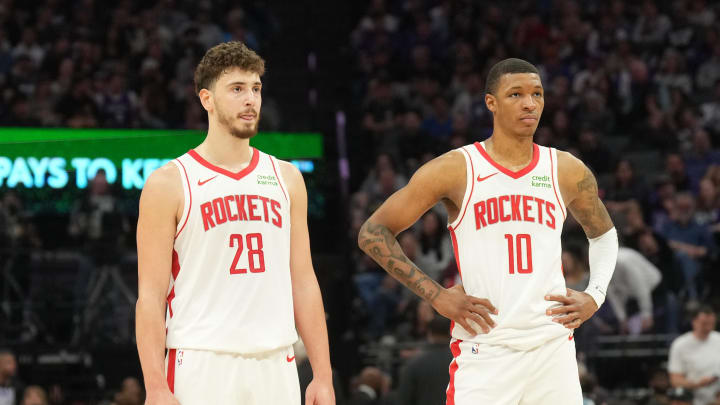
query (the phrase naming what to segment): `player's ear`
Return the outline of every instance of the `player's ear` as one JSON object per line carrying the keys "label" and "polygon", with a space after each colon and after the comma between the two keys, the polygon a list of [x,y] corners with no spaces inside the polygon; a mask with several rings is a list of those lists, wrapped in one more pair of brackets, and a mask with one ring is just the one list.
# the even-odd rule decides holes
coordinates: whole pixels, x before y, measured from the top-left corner
{"label": "player's ear", "polygon": [[202,88],[198,94],[198,96],[205,110],[209,112],[213,109],[212,92],[211,92],[207,89]]}
{"label": "player's ear", "polygon": [[495,113],[497,108],[496,104],[496,100],[495,96],[490,93],[486,93],[485,98],[485,102],[488,109],[493,113]]}

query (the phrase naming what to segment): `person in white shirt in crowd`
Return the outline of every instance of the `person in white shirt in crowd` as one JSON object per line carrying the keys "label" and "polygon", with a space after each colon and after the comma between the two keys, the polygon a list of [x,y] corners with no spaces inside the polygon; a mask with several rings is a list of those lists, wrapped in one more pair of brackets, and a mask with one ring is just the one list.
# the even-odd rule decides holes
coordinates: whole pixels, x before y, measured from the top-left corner
{"label": "person in white shirt in crowd", "polygon": [[668,369],[672,386],[692,389],[694,393],[693,405],[711,405],[720,391],[720,384],[718,380],[720,375],[720,332],[715,331],[716,323],[716,311],[710,306],[701,306],[695,313],[692,319],[692,330],[678,337],[672,344],[670,349]]}
{"label": "person in white shirt in crowd", "polygon": [[[607,298],[614,312],[620,326],[621,331],[625,333],[637,334],[650,330],[653,325],[653,312],[652,291],[660,283],[662,276],[658,268],[637,251],[626,247],[620,247],[614,274],[609,285]],[[628,317],[627,308],[630,299],[635,299],[640,310],[637,316]]]}

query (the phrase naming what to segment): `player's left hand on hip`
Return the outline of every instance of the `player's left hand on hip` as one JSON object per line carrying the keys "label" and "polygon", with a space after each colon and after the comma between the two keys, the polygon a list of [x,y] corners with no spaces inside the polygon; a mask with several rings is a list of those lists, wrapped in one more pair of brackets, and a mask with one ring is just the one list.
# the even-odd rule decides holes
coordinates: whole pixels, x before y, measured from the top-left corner
{"label": "player's left hand on hip", "polygon": [[547,309],[546,314],[553,317],[553,321],[559,323],[569,329],[573,329],[577,328],[594,314],[598,308],[594,300],[589,294],[567,288],[567,295],[546,295],[544,300],[557,302],[561,305]]}
{"label": "player's left hand on hip", "polygon": [[332,381],[326,381],[328,382],[313,379],[306,389],[305,398],[305,405],[335,405],[335,396]]}

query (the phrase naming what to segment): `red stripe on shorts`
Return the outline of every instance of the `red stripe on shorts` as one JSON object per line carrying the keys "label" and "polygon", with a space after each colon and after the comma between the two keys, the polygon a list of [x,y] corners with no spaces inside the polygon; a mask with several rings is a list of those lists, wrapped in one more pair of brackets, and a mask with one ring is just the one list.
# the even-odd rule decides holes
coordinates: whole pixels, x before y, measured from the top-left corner
{"label": "red stripe on shorts", "polygon": [[450,346],[451,352],[454,358],[449,367],[449,374],[450,376],[448,388],[446,393],[447,395],[446,405],[455,405],[454,397],[455,391],[455,373],[459,367],[457,361],[461,351],[459,346],[462,341],[460,340],[455,340]]}
{"label": "red stripe on shorts", "polygon": [[167,379],[168,385],[170,392],[174,394],[175,367],[176,353],[176,349],[170,349],[168,353],[168,358]]}

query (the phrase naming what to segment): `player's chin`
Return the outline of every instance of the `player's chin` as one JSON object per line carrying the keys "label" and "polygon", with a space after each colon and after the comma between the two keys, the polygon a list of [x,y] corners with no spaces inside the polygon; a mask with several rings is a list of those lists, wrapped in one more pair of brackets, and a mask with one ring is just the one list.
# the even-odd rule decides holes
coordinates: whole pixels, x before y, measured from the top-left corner
{"label": "player's chin", "polygon": [[257,126],[252,126],[254,127],[248,128],[243,126],[241,127],[237,127],[233,128],[232,135],[237,138],[245,139],[249,139],[253,137],[258,134]]}
{"label": "player's chin", "polygon": [[533,125],[522,125],[518,128],[517,129],[516,133],[521,136],[524,137],[532,137],[534,134],[537,128],[537,124]]}

